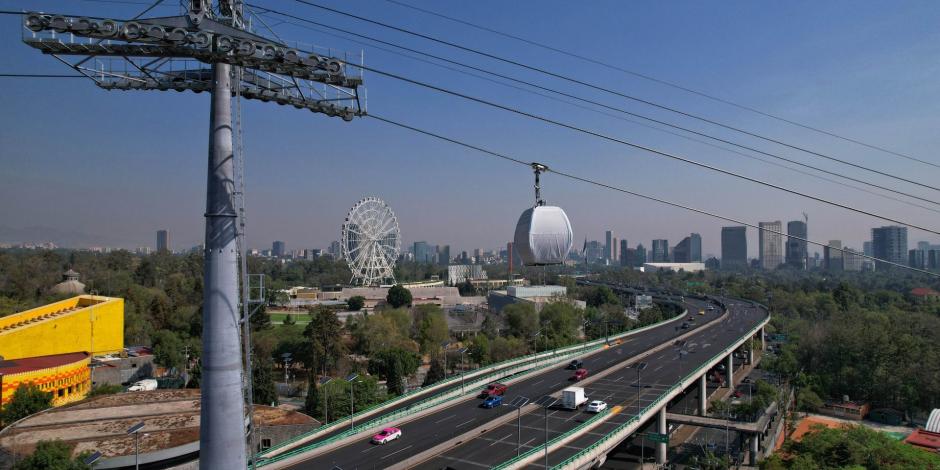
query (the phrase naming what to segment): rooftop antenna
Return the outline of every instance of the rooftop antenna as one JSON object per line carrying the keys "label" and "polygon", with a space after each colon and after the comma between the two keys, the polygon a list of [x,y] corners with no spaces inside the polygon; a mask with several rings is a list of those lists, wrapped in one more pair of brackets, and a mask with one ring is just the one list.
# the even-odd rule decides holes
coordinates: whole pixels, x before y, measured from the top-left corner
{"label": "rooftop antenna", "polygon": [[546,165],[535,162],[533,162],[529,165],[533,168],[535,176],[535,186],[534,184],[535,193],[536,207],[545,205],[545,201],[541,198],[540,177],[540,173],[549,171],[549,169]]}
{"label": "rooftop antenna", "polygon": [[202,389],[200,440],[200,469],[244,468],[246,463],[246,431],[244,399],[249,387],[250,356],[243,365],[240,322],[249,316],[239,313],[239,252],[245,248],[239,239],[245,228],[239,225],[242,192],[236,174],[237,149],[233,148],[232,96],[271,102],[342,118],[345,122],[364,115],[358,96],[363,77],[346,75],[346,57],[338,58],[330,51],[312,52],[250,32],[245,23],[242,0],[189,0],[185,13],[179,16],[150,18],[116,19],[33,12],[23,12],[23,42],[65,64],[106,90],[143,90],[211,92],[208,169],[205,215]]}

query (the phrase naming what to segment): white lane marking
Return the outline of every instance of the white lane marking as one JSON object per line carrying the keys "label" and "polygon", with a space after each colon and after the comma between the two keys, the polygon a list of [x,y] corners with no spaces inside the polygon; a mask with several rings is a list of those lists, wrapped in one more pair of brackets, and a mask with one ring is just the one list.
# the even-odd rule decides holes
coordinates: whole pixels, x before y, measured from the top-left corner
{"label": "white lane marking", "polygon": [[512,433],[505,435],[504,437],[494,441],[494,442],[489,445],[491,446],[500,443],[504,440],[512,436],[514,434]]}
{"label": "white lane marking", "polygon": [[374,445],[361,452],[362,453],[364,454],[365,453],[375,449],[379,447]]}
{"label": "white lane marking", "polygon": [[619,377],[615,380],[612,382],[618,382],[624,378],[624,376],[621,376]]}
{"label": "white lane marking", "polygon": [[379,460],[382,460],[396,454],[404,451],[412,447],[413,447],[413,445],[409,445],[409,446],[403,448],[391,453],[379,458]]}
{"label": "white lane marking", "polygon": [[435,421],[435,424],[437,424],[442,422],[448,419],[450,419],[456,416],[457,415],[453,414],[439,420]]}
{"label": "white lane marking", "polygon": [[543,378],[538,381],[531,384],[529,385],[536,385],[544,381],[545,379]]}
{"label": "white lane marking", "polygon": [[665,366],[661,365],[657,367],[654,370],[654,372],[659,370],[663,368]]}
{"label": "white lane marking", "polygon": [[522,447],[528,447],[529,443],[530,443],[536,440],[536,438],[533,438],[529,440],[522,444]]}
{"label": "white lane marking", "polygon": [[469,420],[459,424],[455,426],[455,428],[458,427],[468,424],[476,420],[475,419],[475,418]]}

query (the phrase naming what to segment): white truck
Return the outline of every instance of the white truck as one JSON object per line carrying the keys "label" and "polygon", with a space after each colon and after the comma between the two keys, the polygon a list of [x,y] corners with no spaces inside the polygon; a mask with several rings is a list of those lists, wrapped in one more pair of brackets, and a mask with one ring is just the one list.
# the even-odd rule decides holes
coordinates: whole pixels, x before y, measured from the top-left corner
{"label": "white truck", "polygon": [[158,382],[154,379],[145,379],[140,381],[136,382],[128,388],[128,392],[145,391],[150,391],[158,389]]}
{"label": "white truck", "polygon": [[583,387],[568,387],[562,391],[561,400],[561,407],[569,409],[577,409],[589,400],[585,395]]}

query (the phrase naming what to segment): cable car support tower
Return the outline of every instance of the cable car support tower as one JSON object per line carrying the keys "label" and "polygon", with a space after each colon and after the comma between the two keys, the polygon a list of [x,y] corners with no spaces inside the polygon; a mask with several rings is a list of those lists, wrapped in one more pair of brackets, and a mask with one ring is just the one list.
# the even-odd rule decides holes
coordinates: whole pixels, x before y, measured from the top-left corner
{"label": "cable car support tower", "polygon": [[[247,275],[242,276],[242,296],[239,287],[239,251],[244,261],[242,181],[240,146],[233,148],[233,144],[232,97],[273,102],[349,120],[366,113],[359,97],[362,77],[346,75],[348,57],[339,57],[330,50],[289,45],[251,32],[247,27],[240,0],[191,0],[184,15],[126,20],[30,12],[23,13],[23,42],[61,61],[105,90],[145,90],[211,92],[205,227],[201,427],[200,432],[200,469],[243,469],[248,461],[246,439],[252,413],[246,413],[245,395],[250,406],[250,352],[243,355],[240,328],[249,326]],[[246,329],[245,352],[249,348]]]}

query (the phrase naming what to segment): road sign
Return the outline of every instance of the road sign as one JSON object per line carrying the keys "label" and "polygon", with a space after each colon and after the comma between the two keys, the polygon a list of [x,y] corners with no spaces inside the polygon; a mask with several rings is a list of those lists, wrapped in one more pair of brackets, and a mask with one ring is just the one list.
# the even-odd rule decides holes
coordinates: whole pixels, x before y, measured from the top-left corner
{"label": "road sign", "polygon": [[668,444],[669,440],[668,434],[654,433],[645,433],[644,436],[648,439],[655,442],[664,443]]}

